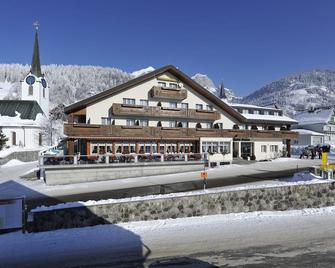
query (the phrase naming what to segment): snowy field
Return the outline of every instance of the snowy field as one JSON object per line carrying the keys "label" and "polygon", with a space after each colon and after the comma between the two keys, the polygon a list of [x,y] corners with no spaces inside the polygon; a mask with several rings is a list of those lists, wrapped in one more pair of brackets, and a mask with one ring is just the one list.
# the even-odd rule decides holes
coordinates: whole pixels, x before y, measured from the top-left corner
{"label": "snowy field", "polygon": [[[140,263],[144,265],[159,258],[204,255],[199,253],[210,253],[215,255],[215,264],[226,265],[230,267],[243,264],[261,264],[267,255],[289,258],[301,254],[315,252],[335,251],[335,206],[326,208],[297,210],[278,212],[257,212],[163,220],[106,225],[73,229],[68,229],[38,233],[23,234],[19,232],[0,235],[0,267],[45,267],[47,262],[49,267],[69,267],[81,265],[87,265],[92,268],[99,264],[102,268],[104,263],[112,264],[119,261],[131,262],[135,259],[140,259]],[[254,256],[247,255],[238,257],[239,259],[220,256],[219,252],[231,250],[243,250],[256,247],[267,248],[265,256],[256,252]],[[271,251],[275,244],[276,250]],[[206,262],[214,261],[207,258]],[[119,265],[115,267],[128,267]]]}

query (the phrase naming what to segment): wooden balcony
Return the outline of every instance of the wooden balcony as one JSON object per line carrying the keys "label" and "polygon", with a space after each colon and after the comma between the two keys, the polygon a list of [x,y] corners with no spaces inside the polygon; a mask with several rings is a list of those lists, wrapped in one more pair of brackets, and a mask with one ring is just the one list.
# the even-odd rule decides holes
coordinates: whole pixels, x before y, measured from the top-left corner
{"label": "wooden balcony", "polygon": [[136,140],[145,139],[159,140],[170,139],[176,139],[199,140],[200,137],[221,137],[244,138],[269,138],[292,139],[297,139],[299,135],[295,132],[287,131],[274,131],[252,130],[239,130],[217,129],[206,129],[184,128],[151,127],[129,126],[105,125],[75,124],[64,123],[64,134],[71,138],[78,139],[76,138],[95,139],[104,139],[106,140],[115,138],[124,139],[138,139]]}
{"label": "wooden balcony", "polygon": [[154,85],[150,91],[150,96],[153,98],[163,99],[176,100],[183,100],[187,98],[187,91],[186,89],[172,88],[167,88],[155,86]]}
{"label": "wooden balcony", "polygon": [[220,113],[216,111],[212,111],[191,109],[168,108],[156,106],[127,105],[115,103],[112,106],[112,114],[116,116],[146,117],[150,118],[154,117],[159,118],[184,119],[199,121],[204,121],[202,120],[210,121],[214,121],[220,119]]}

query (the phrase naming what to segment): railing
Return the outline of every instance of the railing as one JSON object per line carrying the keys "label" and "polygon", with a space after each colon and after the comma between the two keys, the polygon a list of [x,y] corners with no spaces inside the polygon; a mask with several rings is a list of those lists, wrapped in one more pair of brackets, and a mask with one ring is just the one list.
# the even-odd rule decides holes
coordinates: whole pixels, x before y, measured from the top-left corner
{"label": "railing", "polygon": [[220,137],[243,138],[270,138],[293,139],[298,139],[298,133],[290,131],[280,131],[258,130],[241,130],[225,129],[189,128],[179,128],[157,127],[128,126],[110,125],[77,124],[64,123],[64,134],[71,138],[92,137],[92,138],[99,137],[109,138],[110,137],[121,137],[125,139],[133,137],[140,140],[141,138],[152,139],[167,139],[171,138],[188,139],[193,138],[195,141],[201,137]]}
{"label": "railing", "polygon": [[44,155],[40,156],[40,166],[68,165],[76,165],[99,164],[107,164],[130,163],[157,162],[191,161],[200,162],[208,159],[207,154],[193,153],[182,153],[160,154],[112,154],[90,155],[74,155],[54,156]]}
{"label": "railing", "polygon": [[166,88],[164,87],[153,86],[151,90],[150,89],[150,94],[152,98],[166,99],[177,100],[183,100],[187,98],[187,90],[185,89]]}
{"label": "railing", "polygon": [[112,107],[112,111],[113,115],[122,116],[137,116],[150,117],[173,118],[189,119],[200,120],[205,120],[214,121],[220,119],[220,113],[216,111],[206,110],[187,109],[177,108],[172,108],[156,106],[129,105],[121,104],[117,103],[113,103]]}

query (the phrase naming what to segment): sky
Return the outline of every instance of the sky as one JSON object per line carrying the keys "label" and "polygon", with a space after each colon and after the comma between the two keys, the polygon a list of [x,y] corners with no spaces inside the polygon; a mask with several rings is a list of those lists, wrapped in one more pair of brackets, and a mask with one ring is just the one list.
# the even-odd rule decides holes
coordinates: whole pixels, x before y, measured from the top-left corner
{"label": "sky", "polygon": [[114,67],[130,72],[150,66],[157,68],[169,64],[173,64],[190,76],[198,73],[207,74],[217,85],[223,80],[225,87],[233,89],[238,96],[245,96],[271,82],[287,75],[314,69],[335,69],[335,15],[335,1],[329,0],[199,0],[171,0],[167,1],[155,0],[77,0],[37,1],[2,0],[1,5],[0,28],[0,63],[14,63],[31,64],[34,30],[32,24],[35,20],[39,21],[40,52],[42,64],[61,64],[96,65]]}

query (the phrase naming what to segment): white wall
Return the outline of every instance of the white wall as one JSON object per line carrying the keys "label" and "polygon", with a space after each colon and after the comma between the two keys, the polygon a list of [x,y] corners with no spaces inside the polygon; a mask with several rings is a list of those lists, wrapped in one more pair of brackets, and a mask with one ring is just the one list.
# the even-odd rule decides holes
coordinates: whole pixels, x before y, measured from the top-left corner
{"label": "white wall", "polygon": [[[87,123],[89,119],[90,124],[101,124],[101,117],[109,117],[109,111],[113,103],[123,103],[123,98],[132,98],[136,100],[136,104],[140,104],[140,99],[144,99],[149,100],[149,106],[157,106],[158,100],[152,99],[151,100],[149,92],[153,86],[158,86],[158,81],[156,77],[153,77],[152,79],[127,90],[105,99],[97,102],[88,106],[86,110],[87,112],[86,117]],[[203,108],[206,109],[206,105],[209,104],[213,106],[217,110],[221,113],[221,119],[214,122],[215,123],[219,122],[223,124],[223,128],[230,129],[235,123],[233,118],[225,112],[220,109],[211,103],[204,97],[200,95],[196,92],[188,85],[184,84],[183,87],[188,90],[187,98],[185,100],[177,102],[177,107],[181,107],[181,103],[188,103],[189,109],[195,109],[197,104],[203,104]],[[115,122],[116,125],[125,125],[125,119],[117,119]],[[162,106],[169,107],[169,101],[161,101]],[[163,126],[168,126],[168,122],[165,118],[165,123],[161,122]],[[157,125],[157,120],[155,125],[155,122],[150,123],[149,122],[150,126]],[[167,74],[171,77],[173,77],[171,74]],[[196,122],[194,122],[195,127]],[[190,127],[192,127],[190,123]]]}
{"label": "white wall", "polygon": [[25,126],[24,128],[19,126],[17,127],[13,126],[7,127],[3,126],[2,129],[3,133],[5,134],[8,139],[7,143],[5,144],[8,146],[12,146],[12,132],[16,132],[16,145],[19,146],[24,146],[30,148],[34,148],[39,146],[39,133],[42,131],[37,127]]}
{"label": "white wall", "polygon": [[[282,154],[283,149],[284,145],[282,141],[283,140],[272,140],[268,139],[270,140],[254,141],[254,151],[256,158],[257,161],[262,160],[264,160],[273,159],[281,156]],[[278,152],[271,152],[270,150],[270,146],[273,145],[277,145],[278,147]],[[261,146],[264,145],[266,146],[266,152],[261,152]]]}

